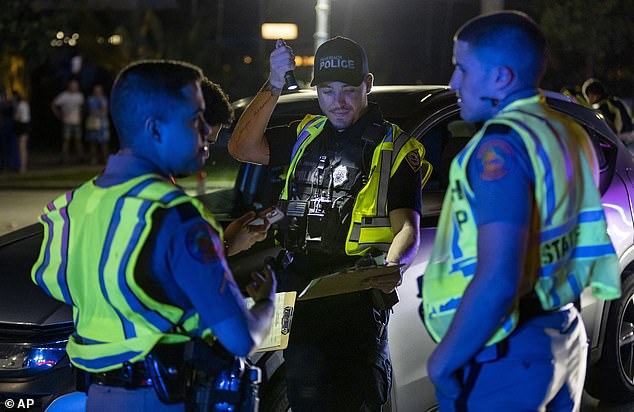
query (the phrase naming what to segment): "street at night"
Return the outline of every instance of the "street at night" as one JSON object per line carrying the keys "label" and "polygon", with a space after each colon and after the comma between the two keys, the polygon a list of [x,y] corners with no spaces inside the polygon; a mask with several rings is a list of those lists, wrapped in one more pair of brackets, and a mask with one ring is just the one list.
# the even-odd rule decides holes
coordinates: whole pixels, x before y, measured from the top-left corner
{"label": "street at night", "polygon": [[0,24],[0,410],[27,409],[45,412],[202,410],[258,412],[371,410],[388,412],[529,411],[634,412],[634,38],[632,1],[542,0],[84,0],[3,0]]}

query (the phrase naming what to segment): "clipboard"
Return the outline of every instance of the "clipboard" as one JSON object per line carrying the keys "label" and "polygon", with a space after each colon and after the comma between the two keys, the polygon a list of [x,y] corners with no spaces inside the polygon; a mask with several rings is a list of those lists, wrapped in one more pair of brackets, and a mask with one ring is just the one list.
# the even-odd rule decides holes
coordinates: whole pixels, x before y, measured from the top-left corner
{"label": "clipboard", "polygon": [[381,266],[357,267],[353,267],[344,271],[338,272],[313,279],[306,288],[302,291],[297,299],[299,301],[303,301],[325,297],[353,292],[370,289],[370,287],[365,285],[364,281],[369,278],[389,274],[404,265]]}
{"label": "clipboard", "polygon": [[[290,335],[292,321],[297,292],[292,291],[290,292],[279,292],[275,294],[274,309],[274,316],[267,336],[254,352],[264,352],[269,351],[282,350],[287,348]],[[246,298],[245,301],[249,309],[255,304],[252,298]]]}

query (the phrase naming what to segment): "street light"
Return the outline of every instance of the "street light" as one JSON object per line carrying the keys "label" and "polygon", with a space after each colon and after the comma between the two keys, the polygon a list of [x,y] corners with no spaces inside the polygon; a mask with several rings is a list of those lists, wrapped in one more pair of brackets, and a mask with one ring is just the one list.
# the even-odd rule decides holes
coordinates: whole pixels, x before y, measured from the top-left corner
{"label": "street light", "polygon": [[316,51],[322,43],[324,43],[330,36],[329,20],[330,16],[331,6],[331,0],[317,0],[315,8],[316,16],[316,30],[314,34],[314,50]]}
{"label": "street light", "polygon": [[261,27],[261,35],[263,39],[273,40],[280,39],[289,40],[293,40],[297,39],[298,35],[298,28],[296,24],[288,23],[263,23]]}

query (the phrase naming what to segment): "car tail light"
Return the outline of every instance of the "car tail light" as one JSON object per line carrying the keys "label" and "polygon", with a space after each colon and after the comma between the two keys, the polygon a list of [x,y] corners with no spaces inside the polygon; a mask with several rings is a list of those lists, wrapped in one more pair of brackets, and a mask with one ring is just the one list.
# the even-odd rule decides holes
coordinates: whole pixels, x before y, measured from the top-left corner
{"label": "car tail light", "polygon": [[46,343],[0,343],[0,375],[9,376],[18,376],[29,375],[51,369],[61,361],[66,355],[65,348],[67,340],[60,340]]}

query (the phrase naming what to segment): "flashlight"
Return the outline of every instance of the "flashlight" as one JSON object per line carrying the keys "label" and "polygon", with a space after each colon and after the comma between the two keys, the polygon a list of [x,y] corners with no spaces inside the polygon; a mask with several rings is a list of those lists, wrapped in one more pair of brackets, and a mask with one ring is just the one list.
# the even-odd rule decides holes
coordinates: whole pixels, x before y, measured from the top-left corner
{"label": "flashlight", "polygon": [[294,75],[294,71],[290,70],[285,73],[284,77],[286,86],[288,90],[294,90],[298,88],[298,85]]}
{"label": "flashlight", "polygon": [[[298,88],[298,85],[296,80],[294,74],[293,70],[288,70],[284,75],[285,83],[288,90],[294,90]],[[279,39],[276,44],[276,47],[280,47],[287,44],[285,42],[283,39]]]}

